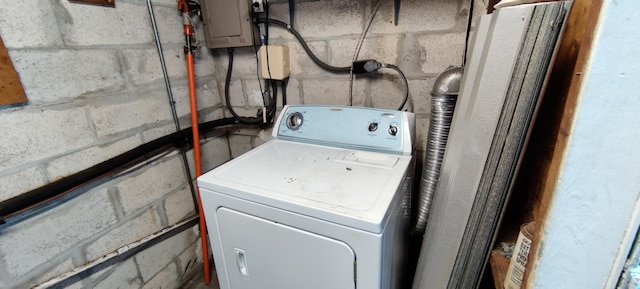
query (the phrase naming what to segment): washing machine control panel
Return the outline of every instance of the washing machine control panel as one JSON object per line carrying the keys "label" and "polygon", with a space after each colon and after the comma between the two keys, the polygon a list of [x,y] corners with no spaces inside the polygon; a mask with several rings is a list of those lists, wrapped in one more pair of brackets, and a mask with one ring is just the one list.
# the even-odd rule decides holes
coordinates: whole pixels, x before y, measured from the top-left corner
{"label": "washing machine control panel", "polygon": [[297,105],[293,106],[285,106],[280,115],[273,132],[274,137],[281,139],[341,147],[400,154],[411,154],[413,149],[415,130],[415,117],[414,113],[392,110],[367,108],[361,107],[339,106],[305,105]]}

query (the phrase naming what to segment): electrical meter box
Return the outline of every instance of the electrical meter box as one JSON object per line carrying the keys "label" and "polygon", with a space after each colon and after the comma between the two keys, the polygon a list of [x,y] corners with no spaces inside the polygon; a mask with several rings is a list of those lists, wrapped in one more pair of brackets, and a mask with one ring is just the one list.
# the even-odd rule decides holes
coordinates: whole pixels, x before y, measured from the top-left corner
{"label": "electrical meter box", "polygon": [[200,0],[204,25],[205,43],[207,48],[217,48],[240,47],[252,46],[259,41],[259,36],[256,27],[252,22],[251,7],[252,0]]}

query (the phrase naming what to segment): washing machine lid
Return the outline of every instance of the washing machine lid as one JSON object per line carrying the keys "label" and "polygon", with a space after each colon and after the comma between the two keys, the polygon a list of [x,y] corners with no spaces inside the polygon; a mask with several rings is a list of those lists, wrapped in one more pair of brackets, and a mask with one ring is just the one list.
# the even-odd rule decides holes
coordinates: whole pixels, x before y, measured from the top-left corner
{"label": "washing machine lid", "polygon": [[410,166],[411,156],[398,155],[308,144],[275,139],[201,176],[197,181],[200,188],[290,211],[300,214],[375,233],[381,233],[393,202],[403,202],[400,187]]}

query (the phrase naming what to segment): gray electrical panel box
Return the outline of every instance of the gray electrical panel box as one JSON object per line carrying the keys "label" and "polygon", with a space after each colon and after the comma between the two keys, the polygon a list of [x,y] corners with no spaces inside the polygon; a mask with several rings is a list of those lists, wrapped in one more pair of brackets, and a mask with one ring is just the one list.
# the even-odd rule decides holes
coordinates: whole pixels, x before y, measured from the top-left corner
{"label": "gray electrical panel box", "polygon": [[239,47],[252,46],[259,41],[257,30],[252,22],[251,11],[251,0],[201,0],[202,13],[203,17],[205,38],[205,43],[208,48],[216,48]]}

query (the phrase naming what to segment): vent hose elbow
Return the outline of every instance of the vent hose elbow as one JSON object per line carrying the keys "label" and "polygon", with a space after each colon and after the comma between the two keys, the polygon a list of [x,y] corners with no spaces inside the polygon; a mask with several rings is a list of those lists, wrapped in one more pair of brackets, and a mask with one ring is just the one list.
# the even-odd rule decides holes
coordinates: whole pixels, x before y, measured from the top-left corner
{"label": "vent hose elbow", "polygon": [[425,232],[431,206],[439,180],[441,167],[456,103],[460,88],[461,79],[463,74],[463,67],[459,66],[451,66],[440,73],[434,82],[431,94],[431,112],[428,135],[426,152],[419,189],[416,212],[415,224],[412,228],[412,234],[415,236],[422,236]]}

